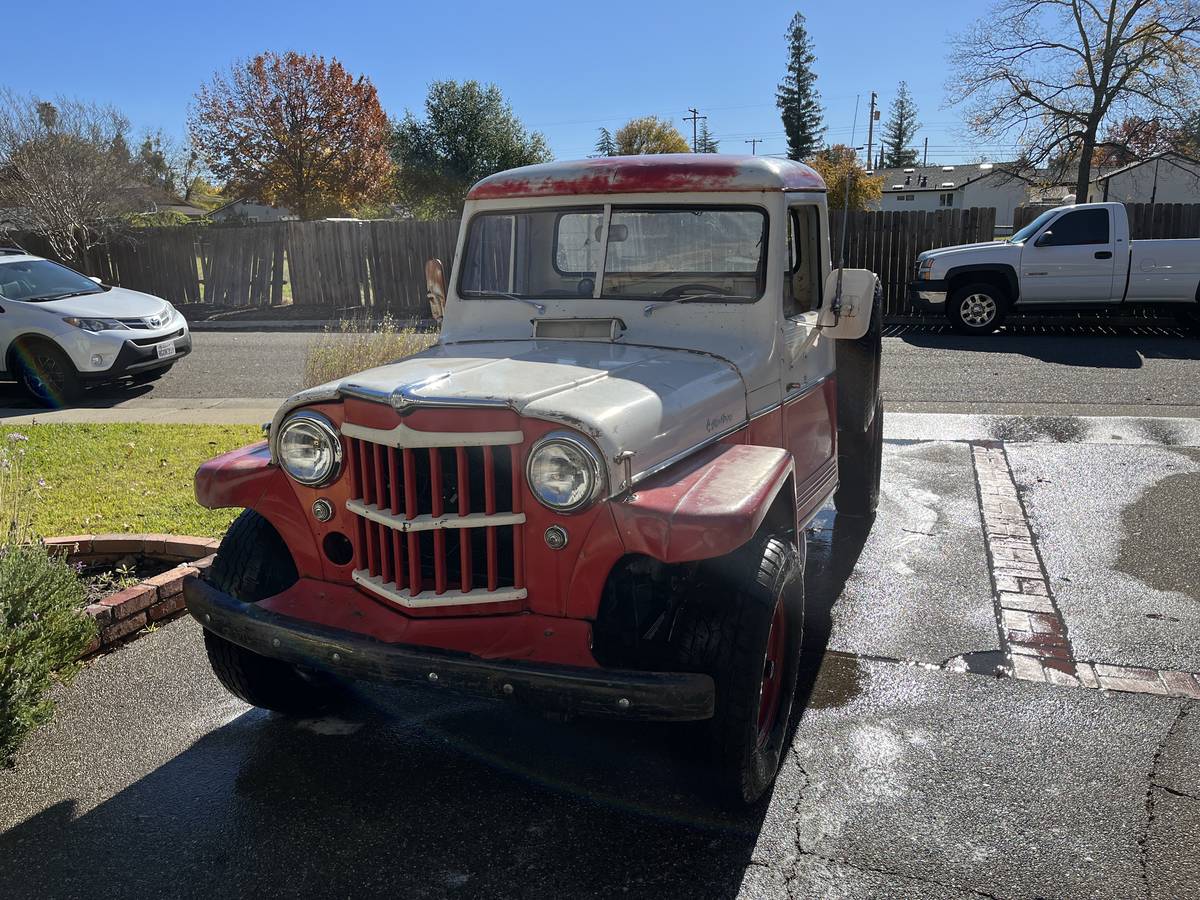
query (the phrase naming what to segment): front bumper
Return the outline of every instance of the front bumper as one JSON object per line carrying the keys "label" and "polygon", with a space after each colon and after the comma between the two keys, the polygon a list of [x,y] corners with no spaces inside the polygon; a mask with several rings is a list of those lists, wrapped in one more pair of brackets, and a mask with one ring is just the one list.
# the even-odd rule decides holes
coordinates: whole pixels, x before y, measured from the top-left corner
{"label": "front bumper", "polygon": [[907,286],[908,290],[908,299],[911,304],[926,311],[940,313],[944,311],[948,287],[944,280],[931,280],[910,281]]}
{"label": "front bumper", "polygon": [[[80,372],[81,378],[91,381],[107,381],[144,372],[171,365],[191,352],[192,342],[190,333],[185,327],[181,336],[172,339],[169,335],[156,339],[126,339],[118,352],[112,365],[107,370],[90,372],[84,371]],[[159,359],[157,353],[157,344],[174,343],[175,351],[174,356]],[[137,340],[146,341],[138,344]]]}
{"label": "front bumper", "polygon": [[711,676],[694,673],[651,672],[579,667],[483,658],[424,647],[384,643],[362,635],[288,617],[237,600],[195,576],[184,583],[184,594],[188,609],[206,630],[253,652],[304,667],[319,668],[337,675],[390,683],[421,684],[500,699],[508,699],[570,714],[661,721],[694,721],[713,717],[716,688]]}

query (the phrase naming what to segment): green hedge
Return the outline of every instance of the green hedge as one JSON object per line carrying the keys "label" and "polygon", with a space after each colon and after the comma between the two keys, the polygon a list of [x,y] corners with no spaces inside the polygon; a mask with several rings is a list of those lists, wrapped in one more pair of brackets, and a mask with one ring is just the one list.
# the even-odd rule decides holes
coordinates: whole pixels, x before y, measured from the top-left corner
{"label": "green hedge", "polygon": [[0,764],[9,762],[27,732],[47,718],[53,707],[47,695],[55,672],[70,669],[95,634],[95,624],[81,613],[86,592],[76,573],[63,559],[50,555],[40,543],[0,545]]}

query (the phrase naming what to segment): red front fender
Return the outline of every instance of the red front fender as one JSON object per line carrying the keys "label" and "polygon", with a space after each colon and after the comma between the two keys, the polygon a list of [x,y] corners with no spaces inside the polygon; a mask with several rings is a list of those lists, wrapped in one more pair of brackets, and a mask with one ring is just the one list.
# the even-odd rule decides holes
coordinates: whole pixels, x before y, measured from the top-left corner
{"label": "red front fender", "polygon": [[[651,478],[638,487],[632,500],[612,503],[613,514],[627,552],[644,554],[669,564],[719,557],[743,545],[756,533],[781,490],[789,483],[795,466],[789,451],[773,447],[717,444]],[[794,516],[794,496],[789,498],[789,514]]]}

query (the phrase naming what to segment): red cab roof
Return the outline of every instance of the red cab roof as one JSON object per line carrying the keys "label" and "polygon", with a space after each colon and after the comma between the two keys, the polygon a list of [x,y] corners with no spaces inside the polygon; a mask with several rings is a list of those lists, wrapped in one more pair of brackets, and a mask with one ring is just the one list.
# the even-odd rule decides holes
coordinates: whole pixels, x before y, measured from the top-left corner
{"label": "red cab roof", "polygon": [[476,183],[467,195],[468,200],[628,193],[759,191],[825,191],[826,187],[820,175],[808,166],[788,159],[739,155],[699,154],[663,154],[639,156],[605,157],[575,161],[561,161],[518,168],[494,174]]}

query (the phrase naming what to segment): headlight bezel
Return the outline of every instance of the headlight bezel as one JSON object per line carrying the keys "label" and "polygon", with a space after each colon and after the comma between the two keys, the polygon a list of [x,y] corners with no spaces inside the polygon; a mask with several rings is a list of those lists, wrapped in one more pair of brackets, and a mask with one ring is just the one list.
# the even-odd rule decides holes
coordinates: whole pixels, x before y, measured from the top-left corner
{"label": "headlight bezel", "polygon": [[[553,431],[536,440],[527,455],[525,467],[525,479],[530,492],[541,505],[555,513],[568,514],[579,512],[593,505],[605,492],[607,481],[607,473],[598,449],[584,438],[569,431]],[[533,476],[533,466],[538,453],[553,445],[566,446],[581,454],[586,463],[584,470],[591,479],[591,487],[579,501],[566,505],[559,505],[548,501],[538,491]]]}
{"label": "headlight bezel", "polygon": [[[344,456],[341,436],[331,420],[326,416],[314,410],[302,410],[291,413],[283,420],[274,438],[278,463],[284,471],[293,481],[306,487],[317,488],[333,483],[341,475],[344,465]],[[308,478],[297,475],[287,463],[284,456],[284,443],[288,430],[299,424],[311,425],[327,441],[331,449],[333,459],[328,471],[315,478]]]}
{"label": "headlight bezel", "polygon": [[67,324],[91,334],[97,334],[107,331],[113,331],[130,330],[127,325],[117,319],[87,316],[67,316],[62,319]]}

